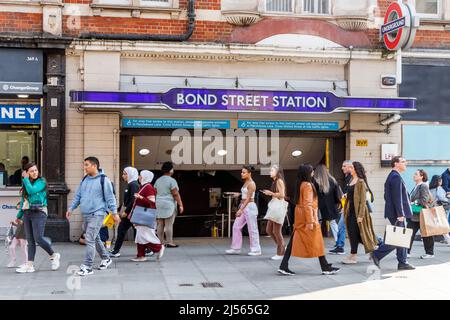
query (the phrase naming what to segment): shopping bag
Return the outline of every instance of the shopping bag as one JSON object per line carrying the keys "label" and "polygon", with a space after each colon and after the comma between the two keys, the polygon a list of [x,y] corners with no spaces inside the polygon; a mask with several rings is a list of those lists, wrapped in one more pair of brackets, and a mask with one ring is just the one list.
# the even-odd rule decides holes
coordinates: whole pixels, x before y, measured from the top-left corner
{"label": "shopping bag", "polygon": [[422,237],[427,237],[437,235],[441,235],[449,233],[450,229],[447,217],[447,215],[443,206],[439,206],[431,208],[425,208],[421,210],[420,219],[420,232]]}
{"label": "shopping bag", "polygon": [[113,227],[115,222],[113,217],[111,213],[110,213],[108,214],[107,214],[103,221],[103,226],[106,226],[107,228],[111,228]]}
{"label": "shopping bag", "polygon": [[384,240],[384,244],[390,245],[393,246],[406,248],[410,248],[410,244],[413,230],[411,229],[398,226],[394,225],[387,225],[385,231]]}

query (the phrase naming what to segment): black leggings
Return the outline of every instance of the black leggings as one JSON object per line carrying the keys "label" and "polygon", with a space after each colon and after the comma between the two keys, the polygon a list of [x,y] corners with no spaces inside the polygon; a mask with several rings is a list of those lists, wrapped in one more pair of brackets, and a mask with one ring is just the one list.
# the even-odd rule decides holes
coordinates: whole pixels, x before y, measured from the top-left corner
{"label": "black leggings", "polygon": [[[408,255],[411,251],[411,250],[415,236],[420,228],[420,222],[412,221],[411,219],[407,219],[407,228],[413,229],[412,237],[411,240],[410,247],[408,250]],[[425,250],[425,253],[430,255],[434,255],[434,240],[433,236],[429,236],[431,237],[422,237],[423,242]]]}
{"label": "black leggings", "polygon": [[360,230],[357,221],[356,215],[352,212],[350,212],[347,218],[347,228],[351,250],[351,254],[357,254],[359,244],[363,242],[362,241],[360,234]]}
{"label": "black leggings", "polygon": [[[292,249],[293,235],[292,235],[290,239],[281,263],[280,268],[280,269],[287,270],[288,268],[288,263],[291,256]],[[322,272],[323,271],[331,271],[332,267],[332,265],[328,263],[325,256],[320,256],[322,257],[318,257]]]}
{"label": "black leggings", "polygon": [[130,227],[134,227],[128,218],[122,218],[118,228],[117,235],[117,237],[114,248],[114,253],[118,253],[123,245],[124,239]]}

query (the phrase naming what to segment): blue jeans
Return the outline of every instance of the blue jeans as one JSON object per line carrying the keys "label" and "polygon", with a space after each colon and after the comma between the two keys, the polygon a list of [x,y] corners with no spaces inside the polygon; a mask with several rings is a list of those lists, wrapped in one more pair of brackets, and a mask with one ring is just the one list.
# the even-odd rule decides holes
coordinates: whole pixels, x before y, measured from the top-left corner
{"label": "blue jeans", "polygon": [[93,265],[93,261],[95,256],[95,252],[97,251],[103,260],[109,259],[109,254],[106,249],[101,239],[100,234],[100,230],[102,227],[103,221],[106,215],[104,214],[100,215],[92,214],[87,215],[83,215],[83,229],[85,232],[86,248],[86,252],[84,264],[87,268],[91,269]]}
{"label": "blue jeans", "polygon": [[337,236],[336,247],[343,248],[344,248],[345,244],[346,234],[346,227],[344,219],[344,214],[341,214],[338,225],[338,232]]}
{"label": "blue jeans", "polygon": [[[397,250],[397,259],[399,263],[399,265],[404,265],[408,264],[407,261],[407,250],[408,249],[384,244],[381,244],[378,249],[373,252],[373,255],[380,260],[381,260],[391,252],[395,250]],[[393,225],[397,224],[399,226],[404,227],[405,227],[405,223],[403,222],[398,222],[398,224],[396,218],[388,218],[389,222]]]}
{"label": "blue jeans", "polygon": [[29,210],[25,210],[23,217],[23,221],[27,240],[28,244],[28,261],[34,261],[36,252],[36,243],[51,256],[55,253],[52,249],[50,244],[44,238],[45,225],[47,219],[47,215],[44,211]]}

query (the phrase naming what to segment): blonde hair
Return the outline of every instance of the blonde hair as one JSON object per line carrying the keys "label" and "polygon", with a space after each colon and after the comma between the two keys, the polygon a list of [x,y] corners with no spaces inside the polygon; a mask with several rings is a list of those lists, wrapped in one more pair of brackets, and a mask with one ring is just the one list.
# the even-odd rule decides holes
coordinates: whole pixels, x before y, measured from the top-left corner
{"label": "blonde hair", "polygon": [[330,179],[334,180],[334,179],[329,173],[327,167],[323,164],[319,164],[316,168],[314,172],[314,179],[317,183],[319,187],[319,191],[325,194],[327,194],[330,190]]}

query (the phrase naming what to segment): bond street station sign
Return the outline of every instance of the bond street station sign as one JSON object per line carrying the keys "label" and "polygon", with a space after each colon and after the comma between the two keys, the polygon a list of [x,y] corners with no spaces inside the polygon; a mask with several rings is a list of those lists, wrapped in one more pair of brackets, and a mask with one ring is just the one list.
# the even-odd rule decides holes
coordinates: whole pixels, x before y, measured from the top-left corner
{"label": "bond street station sign", "polygon": [[414,41],[416,32],[420,22],[416,14],[415,8],[411,5],[394,2],[388,8],[384,19],[384,23],[381,28],[381,35],[386,48],[391,51],[396,51],[400,49],[407,49],[411,47]]}
{"label": "bond street station sign", "polygon": [[174,111],[195,111],[249,112],[316,113],[330,113],[349,110],[361,110],[385,112],[400,111],[414,111],[416,98],[389,98],[339,97],[330,92],[282,91],[240,90],[175,88],[163,93],[102,92],[84,91],[72,91],[70,95],[72,104],[81,105],[85,108],[93,107],[97,108],[120,107],[128,107],[133,106],[137,108],[142,107],[163,106]]}

